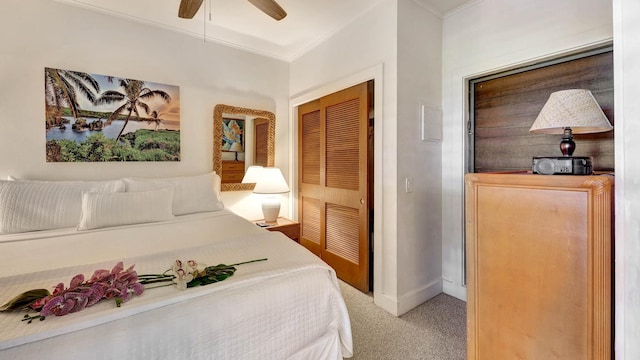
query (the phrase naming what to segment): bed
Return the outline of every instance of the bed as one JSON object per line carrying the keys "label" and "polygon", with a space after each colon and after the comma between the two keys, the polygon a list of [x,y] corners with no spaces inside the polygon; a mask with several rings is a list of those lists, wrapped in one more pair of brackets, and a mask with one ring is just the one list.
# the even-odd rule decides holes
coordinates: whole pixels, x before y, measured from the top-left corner
{"label": "bed", "polygon": [[[149,289],[117,308],[112,301],[102,301],[81,311],[62,316],[48,316],[44,321],[26,322],[20,312],[0,312],[0,358],[28,358],[67,359],[340,359],[353,356],[349,317],[333,270],[305,249],[280,233],[267,231],[225,209],[219,199],[219,177],[213,173],[193,177],[156,179],[122,179],[114,182],[70,182],[0,181],[0,304],[25,290],[54,287],[59,281],[67,284],[73,276],[80,273],[90,276],[96,269],[111,269],[116,262],[122,261],[126,267],[134,264],[138,275],[163,273],[177,259],[194,259],[207,265],[230,264],[264,258],[268,260],[239,265],[234,275],[218,283],[180,290],[173,286]],[[65,223],[64,213],[77,210],[67,221],[80,222],[75,226],[50,226]],[[36,219],[24,222],[24,215]]]}

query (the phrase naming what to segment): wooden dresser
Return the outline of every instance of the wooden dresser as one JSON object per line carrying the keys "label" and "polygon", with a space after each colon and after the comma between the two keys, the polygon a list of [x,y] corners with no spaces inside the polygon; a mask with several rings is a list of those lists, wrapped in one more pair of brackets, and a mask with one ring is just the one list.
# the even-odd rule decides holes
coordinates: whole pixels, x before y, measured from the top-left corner
{"label": "wooden dresser", "polygon": [[612,352],[611,318],[612,246],[613,176],[551,176],[524,174],[468,174],[465,179],[466,197],[467,331],[467,359],[610,359]]}
{"label": "wooden dresser", "polygon": [[241,183],[244,176],[245,168],[245,161],[223,160],[222,162],[222,166],[221,183]]}

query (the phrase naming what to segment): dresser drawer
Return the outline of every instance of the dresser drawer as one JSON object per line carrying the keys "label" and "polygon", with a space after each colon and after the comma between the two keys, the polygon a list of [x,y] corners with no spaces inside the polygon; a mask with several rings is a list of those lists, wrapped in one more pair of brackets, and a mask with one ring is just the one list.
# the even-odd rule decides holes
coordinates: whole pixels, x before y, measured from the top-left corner
{"label": "dresser drawer", "polygon": [[241,183],[244,176],[245,170],[245,161],[238,161],[228,160],[226,161],[222,161],[221,177],[222,183]]}
{"label": "dresser drawer", "polygon": [[223,161],[222,164],[222,169],[224,174],[224,171],[240,171],[244,172],[245,164],[242,160],[242,162],[238,161]]}
{"label": "dresser drawer", "polygon": [[244,174],[240,173],[224,173],[223,171],[222,178],[223,182],[239,183],[243,180]]}

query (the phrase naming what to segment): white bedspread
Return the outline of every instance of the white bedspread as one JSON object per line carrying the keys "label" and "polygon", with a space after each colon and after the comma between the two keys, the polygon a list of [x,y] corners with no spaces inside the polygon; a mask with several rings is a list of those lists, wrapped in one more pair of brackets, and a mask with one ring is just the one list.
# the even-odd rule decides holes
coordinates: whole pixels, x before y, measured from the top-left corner
{"label": "white bedspread", "polygon": [[175,221],[80,232],[70,229],[28,234],[0,236],[0,304],[28,289],[50,288],[59,282],[68,283],[72,276],[80,272],[89,277],[98,268],[110,269],[120,259],[126,267],[135,263],[138,274],[163,273],[176,258],[197,260],[208,265],[229,264],[267,257],[267,261],[241,265],[233,276],[220,283],[180,291],[173,287],[150,289],[116,309],[113,302],[104,300],[92,307],[63,317],[49,317],[44,321],[30,324],[20,321],[21,313],[0,313],[0,358],[95,359],[337,359],[351,356],[352,349],[349,318],[333,270],[305,249],[279,233],[266,231],[227,211],[184,216]]}

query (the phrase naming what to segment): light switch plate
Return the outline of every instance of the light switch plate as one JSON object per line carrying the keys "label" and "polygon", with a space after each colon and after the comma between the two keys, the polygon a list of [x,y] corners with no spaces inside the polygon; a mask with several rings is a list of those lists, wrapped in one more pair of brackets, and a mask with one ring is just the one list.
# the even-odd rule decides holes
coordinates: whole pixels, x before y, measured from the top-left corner
{"label": "light switch plate", "polygon": [[413,190],[414,181],[412,177],[408,177],[406,178],[405,179],[405,189],[406,193],[410,193],[414,191]]}

